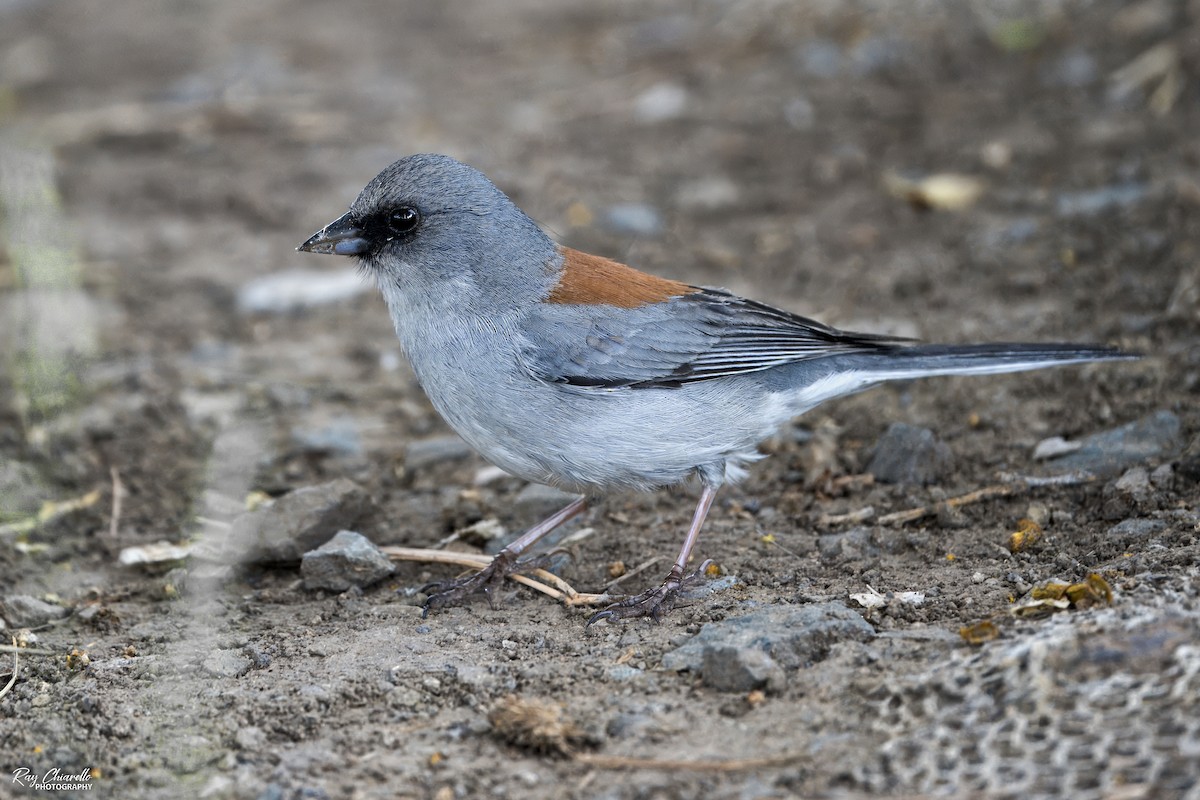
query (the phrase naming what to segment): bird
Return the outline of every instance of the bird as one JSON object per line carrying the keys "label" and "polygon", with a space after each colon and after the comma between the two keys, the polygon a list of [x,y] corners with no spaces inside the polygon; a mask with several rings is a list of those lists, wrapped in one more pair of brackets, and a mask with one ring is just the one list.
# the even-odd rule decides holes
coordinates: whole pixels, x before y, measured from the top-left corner
{"label": "bird", "polygon": [[480,171],[447,155],[417,154],[399,159],[372,178],[344,214],[298,245],[297,251],[349,257],[378,284],[404,354],[429,400],[451,428],[488,461],[518,478],[567,490],[580,496],[512,541],[476,574],[425,586],[424,614],[484,594],[490,603],[504,576],[530,568],[529,552],[539,539],[586,509],[588,501],[622,488],[649,491],[699,479],[700,495],[677,557],[662,582],[594,613],[587,624],[661,617],[675,605],[683,588],[702,571],[687,572],[703,525],[720,487],[745,477],[748,465],[762,457],[756,446],[787,422],[823,403],[890,381],[953,375],[987,375],[1137,357],[1112,346],[1074,343],[924,344],[893,336],[845,331],[727,291],[651,275],[614,260],[559,245]]}

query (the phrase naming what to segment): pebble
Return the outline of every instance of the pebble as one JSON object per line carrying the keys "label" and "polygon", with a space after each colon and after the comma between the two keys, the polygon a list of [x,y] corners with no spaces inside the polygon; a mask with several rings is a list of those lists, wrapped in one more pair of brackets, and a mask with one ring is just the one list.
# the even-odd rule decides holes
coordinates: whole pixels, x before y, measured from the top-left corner
{"label": "pebble", "polygon": [[404,460],[405,470],[416,471],[443,463],[462,460],[470,457],[474,452],[466,442],[456,435],[449,435],[411,442],[406,447]]}
{"label": "pebble", "polygon": [[577,498],[577,494],[568,493],[558,489],[540,484],[529,483],[514,498],[512,506],[514,514],[521,519],[536,522],[541,520],[560,510]]}
{"label": "pebble", "polygon": [[343,530],[317,549],[304,554],[300,569],[306,589],[324,589],[341,592],[355,586],[362,588],[372,585],[394,573],[395,568],[388,557],[371,541],[357,532]]}
{"label": "pebble", "polygon": [[1051,61],[1042,69],[1041,80],[1044,86],[1071,88],[1084,88],[1096,82],[1099,75],[1099,68],[1094,57],[1082,50],[1072,50]]}
{"label": "pebble", "polygon": [[798,131],[808,131],[814,127],[816,120],[816,113],[813,104],[806,96],[796,96],[784,106],[784,118],[790,127]]}
{"label": "pebble", "polygon": [[251,671],[252,661],[239,650],[227,649],[217,649],[209,654],[202,663],[202,669],[208,674],[215,677],[238,678]]}
{"label": "pebble", "polygon": [[638,121],[648,123],[660,122],[677,118],[683,114],[688,104],[688,93],[682,86],[668,82],[660,82],[643,91],[633,102],[633,115]]}
{"label": "pebble", "polygon": [[291,434],[292,444],[300,450],[311,453],[332,454],[346,456],[360,456],[363,449],[361,436],[357,422],[351,417],[340,416],[321,426],[312,428],[298,427],[292,429]]}
{"label": "pebble", "polygon": [[952,467],[953,457],[949,447],[939,440],[931,430],[902,423],[893,423],[879,440],[867,469],[880,482],[898,484],[928,484],[935,483]]}
{"label": "pebble", "polygon": [[244,547],[243,559],[251,563],[297,563],[306,552],[321,545],[339,531],[350,528],[367,512],[370,502],[366,492],[353,482],[345,478],[295,490],[262,507],[243,514],[234,519],[226,541]]}
{"label": "pebble", "polygon": [[1110,537],[1124,539],[1130,539],[1148,537],[1162,532],[1167,529],[1167,523],[1161,520],[1142,518],[1132,518],[1124,520],[1108,529],[1106,533]]}
{"label": "pebble", "polygon": [[237,308],[244,314],[267,313],[282,314],[344,301],[359,295],[373,291],[374,287],[352,270],[310,270],[294,269],[273,273],[253,280],[240,287],[237,296]]}
{"label": "pebble", "polygon": [[0,614],[8,624],[9,628],[35,628],[64,617],[69,613],[68,609],[39,599],[28,595],[11,595],[6,597],[0,605]]}
{"label": "pebble", "polygon": [[723,209],[737,204],[740,198],[740,191],[737,185],[727,178],[712,176],[684,182],[676,194],[676,203],[681,209],[690,210],[711,211]]}
{"label": "pebble", "polygon": [[817,38],[805,43],[797,48],[795,52],[795,59],[801,72],[813,77],[828,78],[837,75],[842,69],[844,57],[842,50],[838,44],[830,40]]}
{"label": "pebble", "polygon": [[1115,477],[1130,467],[1152,458],[1167,457],[1178,452],[1182,446],[1181,423],[1177,415],[1167,410],[1160,411],[1120,427],[1097,433],[1079,440],[1080,447],[1074,452],[1048,461],[1048,465],[1054,473],[1084,471],[1105,479]]}
{"label": "pebble", "polygon": [[1061,217],[1084,217],[1095,216],[1111,210],[1127,209],[1139,203],[1148,193],[1148,186],[1140,183],[1125,183],[1084,191],[1059,193],[1056,200],[1056,212]]}
{"label": "pebble", "polygon": [[[841,603],[831,602],[799,606],[782,605],[766,607],[746,615],[704,625],[695,637],[663,657],[663,667],[675,671],[689,670],[700,673],[702,681],[715,688],[744,686],[754,683],[774,689],[780,686],[787,673],[825,658],[831,646],[840,641],[865,641],[875,635],[874,629],[856,612]],[[756,651],[770,658],[769,662],[747,651]],[[739,687],[728,691],[742,691]]]}
{"label": "pebble", "polygon": [[766,651],[749,647],[741,647],[733,645],[715,645],[704,650],[701,671],[702,679],[706,685],[719,691],[744,692],[764,688],[773,692],[782,691],[786,684],[785,672]]}
{"label": "pebble", "polygon": [[1137,509],[1146,509],[1153,504],[1153,489],[1148,471],[1145,467],[1137,466],[1128,470],[1116,480],[1105,486],[1102,495],[1101,515],[1106,519],[1121,519]]}
{"label": "pebble", "polygon": [[647,204],[637,203],[616,204],[607,209],[604,219],[608,228],[618,233],[646,236],[654,236],[661,232],[663,225],[662,217],[656,208]]}
{"label": "pebble", "polygon": [[857,527],[845,532],[821,535],[818,539],[818,551],[823,560],[856,560],[873,557],[879,555],[879,550],[871,540],[871,530],[864,527]]}

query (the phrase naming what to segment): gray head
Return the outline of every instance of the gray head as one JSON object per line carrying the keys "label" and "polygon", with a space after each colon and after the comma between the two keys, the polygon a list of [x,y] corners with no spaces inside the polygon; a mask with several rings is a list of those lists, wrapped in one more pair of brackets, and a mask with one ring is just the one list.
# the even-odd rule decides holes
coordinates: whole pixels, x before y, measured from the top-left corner
{"label": "gray head", "polygon": [[302,251],[358,257],[364,269],[374,274],[388,300],[427,305],[454,304],[459,311],[479,298],[512,302],[537,299],[547,292],[557,249],[539,228],[479,171],[445,155],[418,154],[394,162],[368,183],[345,215],[326,226],[298,247]]}

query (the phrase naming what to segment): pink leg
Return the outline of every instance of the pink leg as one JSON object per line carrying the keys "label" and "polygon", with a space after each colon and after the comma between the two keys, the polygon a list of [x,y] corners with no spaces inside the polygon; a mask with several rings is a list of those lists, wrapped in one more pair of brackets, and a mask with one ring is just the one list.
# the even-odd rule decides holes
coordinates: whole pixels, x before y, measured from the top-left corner
{"label": "pink leg", "polygon": [[662,614],[670,608],[670,601],[684,581],[687,562],[698,541],[700,532],[717,492],[717,488],[705,484],[693,516],[692,522],[678,557],[663,583],[658,587],[609,606],[591,617],[588,626],[602,619],[613,621],[623,619],[649,616],[656,620],[660,619]]}
{"label": "pink leg", "polygon": [[464,578],[432,583],[422,589],[428,596],[423,607],[423,619],[432,609],[464,602],[471,594],[482,593],[492,602],[492,594],[506,576],[521,569],[520,556],[542,538],[565,522],[576,516],[586,508],[586,497],[580,497],[545,520],[532,527],[500,551],[485,568],[474,574]]}

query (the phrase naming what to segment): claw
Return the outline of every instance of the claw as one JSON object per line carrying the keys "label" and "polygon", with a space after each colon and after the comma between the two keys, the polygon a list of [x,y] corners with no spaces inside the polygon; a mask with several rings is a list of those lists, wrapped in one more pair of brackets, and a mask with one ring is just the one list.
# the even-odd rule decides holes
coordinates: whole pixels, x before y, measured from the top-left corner
{"label": "claw", "polygon": [[680,590],[689,588],[707,580],[707,570],[713,560],[706,560],[698,569],[681,578],[674,570],[660,586],[609,605],[589,618],[586,628],[602,620],[613,622],[647,616],[655,622],[661,622],[664,615],[673,609]]}
{"label": "claw", "polygon": [[513,556],[502,551],[483,569],[471,575],[446,581],[432,582],[423,587],[421,592],[429,595],[423,604],[422,618],[426,619],[431,610],[465,602],[473,595],[481,593],[485,596],[491,608],[495,608],[494,592],[506,576],[514,572],[521,572],[530,568],[527,561],[517,561]]}

